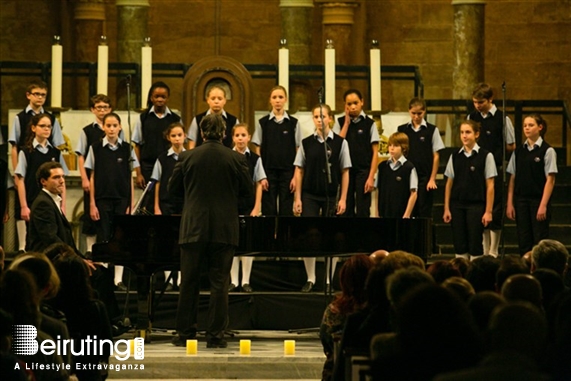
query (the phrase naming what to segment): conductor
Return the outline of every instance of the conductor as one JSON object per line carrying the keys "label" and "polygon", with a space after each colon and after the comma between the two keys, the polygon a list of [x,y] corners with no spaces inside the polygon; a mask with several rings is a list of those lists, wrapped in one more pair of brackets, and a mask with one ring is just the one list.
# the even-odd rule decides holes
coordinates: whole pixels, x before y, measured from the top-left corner
{"label": "conductor", "polygon": [[206,332],[207,348],[226,348],[228,343],[224,340],[224,333],[228,325],[228,297],[229,275],[234,254],[239,238],[238,197],[253,197],[253,187],[245,156],[231,150],[221,143],[226,128],[224,120],[219,114],[208,114],[199,124],[204,143],[195,149],[181,153],[169,183],[169,193],[184,196],[184,202],[180,230],[179,243],[181,247],[180,264],[182,276],[176,321],[177,336],[172,339],[175,346],[186,346],[186,340],[196,338],[201,265],[204,261],[207,268],[210,285],[210,296]]}

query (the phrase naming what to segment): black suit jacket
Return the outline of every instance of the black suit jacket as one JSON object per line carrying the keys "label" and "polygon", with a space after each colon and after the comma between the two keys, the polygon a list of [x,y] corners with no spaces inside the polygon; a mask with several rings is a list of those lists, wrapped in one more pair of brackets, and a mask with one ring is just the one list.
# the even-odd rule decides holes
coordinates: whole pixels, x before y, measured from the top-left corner
{"label": "black suit jacket", "polygon": [[60,211],[53,199],[42,189],[32,204],[30,212],[30,221],[27,234],[27,240],[26,251],[43,251],[52,244],[62,242],[72,247],[77,252],[70,225],[67,219]]}
{"label": "black suit jacket", "polygon": [[184,204],[181,221],[179,240],[180,244],[199,242],[206,242],[228,244],[237,246],[239,238],[238,197],[253,197],[253,185],[249,172],[246,157],[224,146],[218,141],[207,140],[203,145],[182,153],[170,179],[168,190],[170,194],[184,196]]}

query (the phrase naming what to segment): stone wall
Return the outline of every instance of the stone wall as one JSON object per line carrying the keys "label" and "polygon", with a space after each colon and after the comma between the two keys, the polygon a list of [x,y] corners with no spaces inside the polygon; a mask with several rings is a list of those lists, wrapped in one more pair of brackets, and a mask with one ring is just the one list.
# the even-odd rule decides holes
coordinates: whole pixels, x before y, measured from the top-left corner
{"label": "stone wall", "polygon": [[[508,86],[508,99],[563,99],[571,103],[571,0],[488,0],[486,7],[485,50],[485,80],[497,87],[505,80]],[[166,63],[191,63],[202,57],[218,53],[233,57],[244,63],[257,64],[276,63],[281,31],[280,0],[150,0],[148,31],[152,41],[154,61]],[[367,65],[370,40],[379,39],[382,52],[382,63],[388,65],[419,65],[425,86],[425,98],[452,98],[453,46],[453,7],[450,0],[339,0],[356,4],[351,37],[353,53],[345,60],[351,64]],[[74,1],[16,0],[3,0],[0,4],[0,61],[49,61],[51,40],[54,34],[62,35],[66,60],[74,60]],[[2,124],[7,123],[7,108],[20,108],[26,101],[23,94],[28,77],[2,77]],[[404,111],[412,94],[412,85],[404,82],[383,81],[383,110]],[[324,49],[321,0],[314,5],[312,18],[311,61],[322,65]],[[106,0],[105,4],[107,19],[102,26],[109,40],[111,63],[117,59],[117,10],[114,1]],[[269,88],[274,84],[271,80],[256,81],[255,108],[266,109]],[[64,107],[85,108],[87,104],[76,104],[75,88],[70,78],[64,82]],[[155,80],[165,80],[173,88],[171,106],[180,110],[182,79],[156,77]],[[348,85],[361,87],[366,94],[366,82],[349,80]],[[111,79],[109,89],[116,89],[118,81]],[[80,0],[98,2],[102,0]]]}

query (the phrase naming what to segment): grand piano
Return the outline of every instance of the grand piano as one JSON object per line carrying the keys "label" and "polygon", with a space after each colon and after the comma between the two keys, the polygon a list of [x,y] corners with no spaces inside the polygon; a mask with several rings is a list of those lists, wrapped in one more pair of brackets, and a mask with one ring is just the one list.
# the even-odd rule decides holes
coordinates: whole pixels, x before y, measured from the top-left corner
{"label": "grand piano", "polygon": [[[341,256],[362,253],[369,254],[379,249],[392,250],[404,250],[419,256],[426,261],[432,249],[432,225],[430,219],[351,218],[289,217],[258,217],[240,216],[240,243],[235,255],[260,255],[274,257],[322,257]],[[180,216],[170,216],[127,215],[114,217],[114,234],[109,242],[94,245],[92,250],[93,260],[99,262],[110,262],[130,268],[137,276],[138,309],[137,328],[141,330],[150,330],[153,318],[155,292],[151,278],[154,273],[169,266],[176,268],[180,260],[178,241]]]}

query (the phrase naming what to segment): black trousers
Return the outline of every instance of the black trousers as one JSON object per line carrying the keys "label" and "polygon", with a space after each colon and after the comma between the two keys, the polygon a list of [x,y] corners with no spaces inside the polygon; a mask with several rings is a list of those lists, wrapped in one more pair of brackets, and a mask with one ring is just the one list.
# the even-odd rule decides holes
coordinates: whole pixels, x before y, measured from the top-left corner
{"label": "black trousers", "polygon": [[482,235],[484,227],[481,221],[485,210],[485,204],[458,204],[454,203],[450,205],[450,210],[452,217],[451,224],[453,232],[453,243],[456,254],[463,254],[468,253],[473,256],[483,255]]}
{"label": "black trousers", "polygon": [[417,199],[413,212],[413,216],[418,217],[432,218],[433,198],[434,191],[427,191],[426,187],[430,178],[420,178],[420,176],[418,180]]}
{"label": "black trousers", "polygon": [[270,169],[265,170],[269,187],[268,191],[264,191],[262,195],[262,213],[267,216],[274,216],[276,215],[289,216],[293,215],[293,193],[290,192],[289,186],[294,173],[293,169],[286,170]]}
{"label": "black trousers", "polygon": [[516,216],[516,223],[519,249],[520,255],[523,255],[529,251],[541,240],[549,237],[549,224],[551,217],[551,205],[548,203],[547,210],[547,219],[543,221],[537,221],[537,213],[540,203],[540,199],[531,199],[515,197],[514,205]]}
{"label": "black trousers", "polygon": [[222,339],[228,324],[228,290],[231,266],[236,246],[226,244],[202,242],[181,245],[180,263],[181,273],[181,280],[176,323],[176,329],[179,336],[184,337],[195,336],[198,326],[198,314],[200,283],[200,271],[202,263],[206,261],[210,286],[210,296],[208,312],[208,322],[206,332],[207,339],[214,337]]}
{"label": "black trousers", "polygon": [[349,172],[349,180],[346,204],[346,211],[343,216],[346,217],[351,217],[355,216],[360,217],[370,217],[371,193],[364,193],[364,187],[369,175],[369,169],[364,170],[362,169],[355,169],[351,168]]}
{"label": "black trousers", "polygon": [[96,205],[99,212],[100,219],[99,221],[95,221],[97,237],[97,242],[105,242],[109,240],[113,231],[113,221],[115,215],[122,215],[126,214],[126,210],[130,204],[130,199],[105,199],[96,200]]}
{"label": "black trousers", "polygon": [[327,197],[313,195],[303,191],[302,196],[302,212],[301,216],[305,217],[334,216],[336,215],[336,197],[331,195],[327,201]]}

